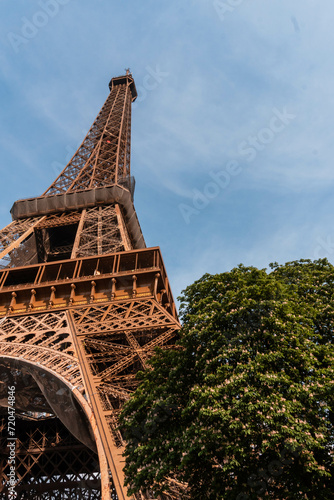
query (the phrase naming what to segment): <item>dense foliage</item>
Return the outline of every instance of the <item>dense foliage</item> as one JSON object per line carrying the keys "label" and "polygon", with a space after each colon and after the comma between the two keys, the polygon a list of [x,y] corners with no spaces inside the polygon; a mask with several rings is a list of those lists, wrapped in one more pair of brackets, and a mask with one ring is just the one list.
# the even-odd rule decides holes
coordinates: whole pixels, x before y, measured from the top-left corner
{"label": "dense foliage", "polygon": [[282,265],[273,264],[271,272],[241,266],[223,274],[205,275],[184,291],[181,300],[181,314],[183,325],[177,350],[160,350],[151,362],[152,369],[140,374],[141,384],[123,411],[121,420],[128,444],[126,450],[126,473],[132,492],[151,487],[157,494],[168,487],[165,477],[177,477],[180,481],[188,483],[191,499],[225,499],[242,500],[263,498],[284,499],[333,499],[334,483],[333,448],[334,442],[334,366],[333,326],[334,320],[334,267],[324,259],[313,262],[303,260]]}

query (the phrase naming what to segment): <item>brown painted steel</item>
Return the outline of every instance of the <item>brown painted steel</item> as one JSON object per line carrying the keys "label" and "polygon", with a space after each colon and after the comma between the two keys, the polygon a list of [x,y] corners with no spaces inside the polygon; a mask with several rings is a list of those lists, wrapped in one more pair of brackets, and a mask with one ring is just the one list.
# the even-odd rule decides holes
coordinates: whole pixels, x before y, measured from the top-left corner
{"label": "brown painted steel", "polygon": [[[0,461],[0,498],[6,498],[9,480],[6,444],[6,390],[8,385],[16,385],[17,448],[16,455],[17,493],[25,492],[25,498],[80,498],[125,500],[130,498],[124,485],[123,460],[124,441],[118,426],[118,416],[123,406],[137,386],[136,373],[145,368],[156,346],[167,348],[174,345],[180,327],[171,290],[159,248],[146,248],[133,204],[134,181],[131,177],[130,165],[131,105],[137,94],[132,76],[128,70],[126,75],[112,79],[109,85],[110,94],[80,147],[63,171],[41,197],[15,202],[12,212],[14,221],[0,232],[0,373],[0,420],[1,438]],[[180,498],[185,486],[170,478],[171,492],[167,498]],[[136,499],[154,498],[153,492],[141,492]]]}

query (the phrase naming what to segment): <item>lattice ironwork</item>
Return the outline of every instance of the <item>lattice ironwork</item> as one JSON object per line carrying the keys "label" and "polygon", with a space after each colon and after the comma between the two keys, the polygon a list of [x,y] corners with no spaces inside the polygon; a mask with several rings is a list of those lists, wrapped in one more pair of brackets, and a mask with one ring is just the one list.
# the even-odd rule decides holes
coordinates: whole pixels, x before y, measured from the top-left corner
{"label": "lattice ironwork", "polygon": [[44,219],[37,224],[36,229],[42,229],[50,227],[54,227],[72,225],[80,222],[81,216],[81,211],[73,211],[71,212],[66,212],[45,217]]}
{"label": "lattice ironwork", "polygon": [[[91,414],[83,409],[87,407],[85,386],[67,318],[67,313],[63,311],[56,313],[39,314],[4,318],[0,324],[0,370],[2,374],[0,386],[0,407],[6,408],[7,386],[15,386],[15,396],[16,432],[25,432],[31,428],[31,422],[36,419],[40,424],[33,436],[29,434],[22,439],[29,439],[29,446],[21,442],[21,434],[17,435],[16,448],[16,491],[21,493],[20,498],[49,498],[50,493],[54,488],[57,493],[55,498],[69,498],[80,493],[83,498],[101,498],[101,489],[99,468],[89,466],[87,470],[80,465],[81,455],[90,460],[94,454],[97,461],[96,446],[92,440],[89,420],[93,422]],[[66,435],[76,442],[75,446],[52,448],[56,445],[45,443],[46,435],[49,437],[54,419]],[[8,475],[3,468],[1,478],[4,489],[8,479]],[[45,430],[42,447],[38,429],[45,424]],[[85,488],[86,480],[96,482],[93,490]],[[6,432],[1,432],[2,440],[7,439]],[[112,494],[113,486],[110,482],[108,493]],[[2,449],[3,455],[8,457],[8,450]],[[56,441],[60,443],[60,438],[56,436]]]}
{"label": "lattice ironwork", "polygon": [[33,264],[50,260],[60,260],[71,257],[83,257],[91,255],[98,255],[132,249],[131,241],[121,209],[118,204],[94,207],[81,212],[77,211],[52,215],[41,218],[24,219],[13,222],[0,232],[0,267],[12,267]]}
{"label": "lattice ironwork", "polygon": [[125,250],[131,249],[130,239],[127,232],[120,210],[111,204],[110,206],[101,206],[88,209],[83,215],[83,221],[82,228],[78,233],[77,245],[78,247],[75,253],[75,257],[82,257],[92,255],[98,255]]}
{"label": "lattice ironwork", "polygon": [[103,411],[107,413],[106,419],[112,431],[115,444],[121,446],[122,440],[117,429],[118,425],[117,416],[123,404],[127,400],[137,384],[135,377],[136,372],[146,368],[146,361],[152,356],[155,347],[168,345],[175,340],[179,326],[176,320],[172,317],[153,299],[141,299],[121,302],[73,310],[72,314],[77,334],[82,343],[102,404]]}
{"label": "lattice ironwork", "polygon": [[83,383],[69,327],[67,323],[66,313],[62,311],[61,312],[38,315],[17,316],[4,318],[0,324],[0,355],[17,358],[41,365],[46,368],[50,368],[72,384],[83,390]]}
{"label": "lattice ironwork", "polygon": [[[101,498],[101,485],[99,464],[97,455],[77,440],[73,436],[61,422],[56,417],[50,417],[39,421],[17,419],[16,434],[16,475],[18,483],[15,489],[19,498],[23,500],[44,500],[52,498],[63,499],[78,499],[97,500]],[[8,450],[5,430],[7,425],[6,418],[2,417],[0,421],[0,427],[3,432],[0,441],[0,468],[1,472],[0,493],[0,499],[8,498],[9,467],[8,456]],[[117,498],[112,486],[112,498]]]}
{"label": "lattice ironwork", "polygon": [[38,223],[45,218],[40,217],[30,218],[20,220],[16,220],[11,223],[0,231],[0,268],[17,266],[18,264],[27,265],[33,262],[36,256],[36,246],[34,242],[34,229]]}
{"label": "lattice ironwork", "polygon": [[44,195],[75,191],[95,187],[111,185],[118,182],[122,183],[126,182],[130,183],[130,145],[131,123],[131,103],[134,98],[132,87],[134,83],[131,75],[126,75],[122,80],[114,79],[115,85],[111,85],[111,92],[90,130],[75,154],[53,184],[45,191]]}
{"label": "lattice ironwork", "polygon": [[74,317],[78,334],[87,334],[94,333],[98,335],[110,334],[114,334],[118,331],[132,330],[132,332],[146,328],[155,328],[178,325],[177,321],[172,317],[154,300],[137,300],[113,303],[106,305],[99,306],[94,305],[88,308],[78,309],[74,311]]}
{"label": "lattice ironwork", "polygon": [[16,241],[30,229],[34,226],[34,224],[41,218],[31,218],[27,219],[14,221],[0,231],[0,250],[1,252],[10,246],[14,242]]}

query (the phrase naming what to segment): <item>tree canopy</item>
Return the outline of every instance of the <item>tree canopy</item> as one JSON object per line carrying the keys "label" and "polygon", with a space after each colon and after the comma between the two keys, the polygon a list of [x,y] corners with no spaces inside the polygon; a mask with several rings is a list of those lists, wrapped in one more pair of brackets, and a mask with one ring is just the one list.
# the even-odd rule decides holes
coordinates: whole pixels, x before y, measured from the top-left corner
{"label": "tree canopy", "polygon": [[333,499],[334,483],[334,376],[333,324],[334,320],[334,267],[324,259],[316,261],[302,260],[281,265],[271,264],[271,272],[241,265],[229,272],[213,275],[207,274],[183,291],[180,310],[183,325],[180,339],[175,349],[159,350],[151,361],[151,369],[139,373],[141,384],[122,412],[121,423],[127,441],[125,474],[132,493],[147,488],[159,494],[168,489],[168,476],[187,484],[191,499],[218,499],[249,500],[261,498],[286,499]]}

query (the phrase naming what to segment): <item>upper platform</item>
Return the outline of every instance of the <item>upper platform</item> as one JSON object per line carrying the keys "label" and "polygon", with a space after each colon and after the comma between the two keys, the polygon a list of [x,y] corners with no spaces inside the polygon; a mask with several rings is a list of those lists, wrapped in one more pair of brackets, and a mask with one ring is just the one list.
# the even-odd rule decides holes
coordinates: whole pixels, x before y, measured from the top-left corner
{"label": "upper platform", "polygon": [[124,84],[130,87],[131,92],[132,96],[132,101],[134,101],[137,97],[138,96],[134,80],[132,76],[129,72],[129,70],[127,70],[127,74],[123,76],[117,77],[112,78],[109,83],[109,88],[111,92],[113,88],[118,85],[124,85]]}
{"label": "upper platform", "polygon": [[53,195],[21,200],[16,201],[11,210],[13,220],[23,219],[33,217],[41,216],[86,209],[101,205],[109,205],[117,203],[123,208],[126,226],[133,242],[134,248],[146,248],[145,242],[137,216],[133,203],[130,191],[122,186],[118,185],[111,186]]}

